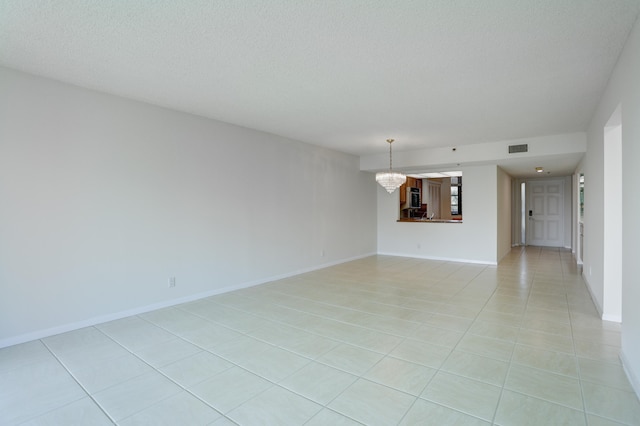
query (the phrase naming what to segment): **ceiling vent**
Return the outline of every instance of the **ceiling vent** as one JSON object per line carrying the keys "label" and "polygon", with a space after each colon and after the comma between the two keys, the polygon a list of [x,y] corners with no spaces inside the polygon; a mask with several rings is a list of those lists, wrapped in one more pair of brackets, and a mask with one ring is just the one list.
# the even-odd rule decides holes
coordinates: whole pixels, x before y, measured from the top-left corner
{"label": "ceiling vent", "polygon": [[510,154],[515,153],[519,153],[528,152],[528,144],[523,144],[519,145],[511,145],[507,148],[509,148],[509,152]]}

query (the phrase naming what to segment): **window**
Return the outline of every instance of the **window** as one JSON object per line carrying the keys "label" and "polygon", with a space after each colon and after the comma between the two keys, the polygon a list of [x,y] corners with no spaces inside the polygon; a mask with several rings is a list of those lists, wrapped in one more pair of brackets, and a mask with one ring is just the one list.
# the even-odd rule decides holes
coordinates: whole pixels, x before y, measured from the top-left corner
{"label": "window", "polygon": [[451,215],[462,215],[462,176],[455,176],[451,178]]}

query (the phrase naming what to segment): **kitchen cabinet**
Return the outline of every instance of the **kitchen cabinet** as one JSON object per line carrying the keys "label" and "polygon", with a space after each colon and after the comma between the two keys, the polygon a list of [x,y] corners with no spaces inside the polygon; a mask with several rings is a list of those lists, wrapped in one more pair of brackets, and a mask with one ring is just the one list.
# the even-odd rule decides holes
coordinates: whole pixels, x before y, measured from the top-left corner
{"label": "kitchen cabinet", "polygon": [[406,200],[407,194],[407,188],[420,188],[420,192],[422,193],[422,179],[418,179],[411,177],[407,177],[406,183],[399,188],[400,194],[400,204],[406,203],[407,199]]}

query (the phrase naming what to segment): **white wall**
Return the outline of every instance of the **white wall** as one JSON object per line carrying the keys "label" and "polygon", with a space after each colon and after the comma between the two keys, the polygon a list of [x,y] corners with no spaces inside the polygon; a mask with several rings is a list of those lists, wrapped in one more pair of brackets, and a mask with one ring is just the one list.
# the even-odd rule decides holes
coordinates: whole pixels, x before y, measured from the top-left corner
{"label": "white wall", "polygon": [[441,223],[418,223],[398,222],[399,196],[397,191],[389,195],[382,187],[378,187],[378,252],[382,254],[494,264],[497,263],[497,192],[497,166],[493,165],[462,167],[463,176],[463,224]]}
{"label": "white wall", "polygon": [[499,167],[497,167],[497,245],[497,261],[499,261],[510,252],[512,239],[512,178]]}
{"label": "white wall", "polygon": [[[623,195],[621,183],[622,179],[622,153],[621,126],[618,124],[610,127],[611,119],[604,131],[604,245],[603,274],[604,290],[602,311],[603,319],[620,322],[621,318],[622,262],[622,202]],[[619,121],[619,112],[613,114],[617,116],[616,121]]]}
{"label": "white wall", "polygon": [[564,247],[568,249],[572,249],[573,239],[572,231],[573,221],[573,195],[574,193],[572,185],[572,176],[567,176],[563,178],[564,182],[564,188],[563,192],[564,204],[563,210],[564,218]]}
{"label": "white wall", "polygon": [[[372,174],[359,171],[359,158],[267,134],[62,84],[0,67],[0,347],[148,309],[248,285],[376,252],[376,186]],[[176,288],[168,288],[167,279],[176,276]]]}
{"label": "white wall", "polygon": [[617,107],[621,104],[622,144],[622,190],[625,195],[622,202],[622,219],[623,225],[622,248],[622,346],[621,357],[637,393],[640,395],[640,308],[640,285],[638,285],[638,241],[640,241],[640,222],[637,218],[640,207],[640,199],[637,195],[640,184],[640,96],[640,44],[640,24],[636,22],[612,75],[609,84],[589,125],[587,152],[583,166],[585,177],[585,237],[584,274],[596,302],[602,306],[605,282],[603,281],[604,191],[604,128]]}

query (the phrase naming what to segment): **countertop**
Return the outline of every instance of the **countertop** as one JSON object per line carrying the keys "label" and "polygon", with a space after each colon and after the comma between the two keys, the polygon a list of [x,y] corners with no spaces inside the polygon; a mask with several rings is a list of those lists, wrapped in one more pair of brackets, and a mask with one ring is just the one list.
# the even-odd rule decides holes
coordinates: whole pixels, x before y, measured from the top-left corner
{"label": "countertop", "polygon": [[406,222],[427,223],[461,223],[464,221],[460,220],[455,220],[433,219],[433,220],[418,218],[402,218],[397,220],[399,222]]}

